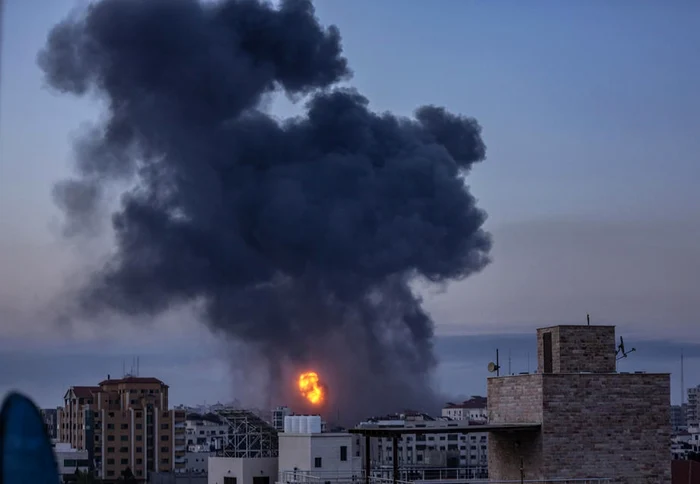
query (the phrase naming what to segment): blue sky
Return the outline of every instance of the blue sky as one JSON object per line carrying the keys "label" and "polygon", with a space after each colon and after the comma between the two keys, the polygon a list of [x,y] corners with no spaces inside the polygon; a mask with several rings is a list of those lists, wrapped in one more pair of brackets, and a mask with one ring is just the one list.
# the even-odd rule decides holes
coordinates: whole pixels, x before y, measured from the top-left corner
{"label": "blue sky", "polygon": [[[369,98],[374,109],[408,115],[420,104],[433,103],[476,118],[483,126],[488,158],[469,178],[471,189],[489,215],[488,228],[495,234],[494,262],[481,274],[441,291],[425,289],[425,300],[441,334],[481,335],[492,348],[499,345],[497,333],[530,334],[536,326],[583,321],[589,311],[596,321],[616,324],[621,333],[648,342],[665,360],[640,355],[637,364],[650,371],[676,371],[678,357],[669,348],[700,343],[700,196],[696,190],[700,174],[700,73],[699,2],[520,1],[402,0],[400,6],[387,0],[321,0],[316,3],[321,22],[338,24],[355,78],[350,82]],[[85,343],[110,335],[113,356],[93,365],[95,373],[118,372],[136,333],[146,354],[160,336],[158,323],[137,331],[126,325],[107,331],[105,327],[55,328],[52,316],[63,287],[75,281],[89,263],[97,261],[107,245],[71,246],[59,237],[59,216],[50,199],[51,185],[69,174],[72,136],[84,123],[100,116],[96,102],[56,96],[45,90],[35,58],[50,28],[76,3],[66,0],[6,0],[0,97],[0,333],[19,356],[38,346],[44,351],[60,346],[61,357],[83,354]],[[181,388],[196,388],[204,361],[224,359],[214,343],[203,337],[197,345],[171,346],[156,366],[176,362]],[[444,363],[439,376],[441,384],[475,392],[483,387],[482,358],[464,354],[460,363]],[[45,404],[61,396],[40,382],[42,371],[24,377],[19,363],[0,387],[30,387]],[[700,384],[698,359],[688,359],[686,384]],[[51,376],[57,388],[91,381],[72,381],[67,370]],[[224,398],[228,392],[202,385],[203,399]],[[281,100],[274,108],[281,117],[295,112],[296,108]],[[177,329],[189,335],[206,331],[189,322]],[[59,368],[57,356],[47,355],[41,366]]]}

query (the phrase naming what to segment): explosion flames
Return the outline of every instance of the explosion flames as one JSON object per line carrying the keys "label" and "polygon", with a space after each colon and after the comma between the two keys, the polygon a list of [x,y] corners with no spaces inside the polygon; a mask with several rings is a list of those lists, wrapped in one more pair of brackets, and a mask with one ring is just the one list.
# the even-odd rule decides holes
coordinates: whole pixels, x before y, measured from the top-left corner
{"label": "explosion flames", "polygon": [[302,373],[299,377],[298,384],[299,390],[303,397],[307,399],[311,403],[315,405],[319,405],[323,403],[325,399],[325,391],[323,386],[317,373],[312,371]]}

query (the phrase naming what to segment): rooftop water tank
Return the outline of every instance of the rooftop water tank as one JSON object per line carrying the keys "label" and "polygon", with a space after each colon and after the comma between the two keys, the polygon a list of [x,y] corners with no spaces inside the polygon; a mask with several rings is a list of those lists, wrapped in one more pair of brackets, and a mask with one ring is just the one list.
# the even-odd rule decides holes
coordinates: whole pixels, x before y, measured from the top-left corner
{"label": "rooftop water tank", "polygon": [[317,415],[308,417],[308,432],[313,434],[322,432],[322,424],[321,417]]}
{"label": "rooftop water tank", "polygon": [[308,416],[301,416],[300,419],[300,424],[299,433],[305,434],[308,433]]}
{"label": "rooftop water tank", "polygon": [[299,433],[300,425],[300,416],[293,416],[292,419],[292,424],[291,433]]}

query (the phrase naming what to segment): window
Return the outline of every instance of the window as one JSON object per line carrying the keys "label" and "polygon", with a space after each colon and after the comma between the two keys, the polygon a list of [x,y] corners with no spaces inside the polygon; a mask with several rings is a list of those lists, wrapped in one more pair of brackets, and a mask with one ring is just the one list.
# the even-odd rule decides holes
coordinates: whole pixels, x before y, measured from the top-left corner
{"label": "window", "polygon": [[340,449],[340,460],[343,461],[347,461],[347,446],[341,446]]}
{"label": "window", "polygon": [[136,437],[136,441],[141,441],[143,440],[143,436],[141,435],[137,435]]}
{"label": "window", "polygon": [[142,412],[139,411],[135,413],[135,417],[138,418],[142,418]]}
{"label": "window", "polygon": [[320,457],[316,457],[314,461],[314,467],[317,468],[321,468],[322,466],[322,458]]}
{"label": "window", "polygon": [[162,424],[161,425],[161,429],[165,430],[169,429],[169,425],[168,423],[164,423]]}
{"label": "window", "polygon": [[115,449],[114,447],[108,447],[107,449],[107,453],[114,453]]}
{"label": "window", "polygon": [[254,476],[253,479],[253,484],[269,484],[270,480],[268,476]]}
{"label": "window", "polygon": [[237,478],[235,477],[225,476],[223,479],[223,484],[237,484]]}
{"label": "window", "polygon": [[144,427],[143,426],[141,423],[137,423],[136,425],[136,429],[139,430],[140,430]]}
{"label": "window", "polygon": [[113,435],[108,435],[107,437],[107,441],[111,441],[110,442],[115,440],[115,436]]}
{"label": "window", "polygon": [[122,435],[120,438],[121,441],[124,442],[128,441],[129,439],[128,440],[128,435]]}
{"label": "window", "polygon": [[124,423],[122,423],[120,427],[123,430],[127,430],[128,428],[128,424]]}
{"label": "window", "polygon": [[107,429],[114,429],[114,424],[110,423],[107,424]]}
{"label": "window", "polygon": [[120,447],[119,452],[122,453],[127,453],[129,452],[129,448],[127,447]]}
{"label": "window", "polygon": [[139,458],[136,459],[136,464],[138,465],[142,465],[143,463],[143,459]]}
{"label": "window", "polygon": [[114,470],[107,470],[107,476],[114,476],[115,473]]}
{"label": "window", "polygon": [[553,369],[552,339],[552,333],[542,333],[543,349],[543,373],[552,373]]}
{"label": "window", "polygon": [[169,464],[169,460],[168,458],[165,458],[161,459],[161,464]]}
{"label": "window", "polygon": [[122,466],[123,465],[128,465],[129,461],[128,458],[122,458],[120,462]]}
{"label": "window", "polygon": [[162,453],[168,453],[169,451],[169,447],[161,447],[161,449],[160,449]]}
{"label": "window", "polygon": [[162,435],[160,440],[164,442],[169,440],[169,436],[167,435]]}
{"label": "window", "polygon": [[116,460],[112,458],[108,458],[110,459],[107,459],[107,464],[110,465],[114,465],[115,461]]}
{"label": "window", "polygon": [[141,447],[136,447],[136,450],[134,450],[138,453],[139,453],[143,452],[143,448]]}

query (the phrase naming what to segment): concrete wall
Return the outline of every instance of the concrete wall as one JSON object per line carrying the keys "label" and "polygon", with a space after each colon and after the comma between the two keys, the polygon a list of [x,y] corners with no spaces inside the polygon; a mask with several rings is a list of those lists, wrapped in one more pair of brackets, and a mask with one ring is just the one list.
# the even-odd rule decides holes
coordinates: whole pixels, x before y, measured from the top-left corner
{"label": "concrete wall", "polygon": [[[358,473],[360,458],[355,458],[354,437],[349,433],[293,434],[284,432],[279,434],[279,472],[292,471],[296,468],[298,471],[321,476],[349,477]],[[346,460],[341,460],[341,450],[342,446],[346,447]],[[321,458],[321,467],[316,467],[316,458]]]}
{"label": "concrete wall", "polygon": [[208,471],[208,461],[209,457],[213,457],[217,454],[213,452],[189,452],[185,454],[185,472],[193,474],[206,474]]}
{"label": "concrete wall", "polygon": [[277,458],[240,458],[210,457],[208,460],[208,484],[225,484],[225,477],[236,477],[236,484],[253,484],[253,477],[265,477],[269,478],[269,483],[273,484],[277,481],[278,469],[278,462]]}
{"label": "concrete wall", "polygon": [[553,373],[575,373],[582,372],[611,373],[616,371],[616,349],[615,326],[597,326],[576,325],[572,326],[559,326],[537,329],[538,373],[544,373],[543,333],[552,333],[552,341]]}
{"label": "concrete wall", "polygon": [[551,374],[544,377],[543,465],[543,472],[548,478],[614,477],[627,484],[664,484],[671,482],[670,448],[671,430],[669,417],[670,407],[670,377],[665,374]]}

